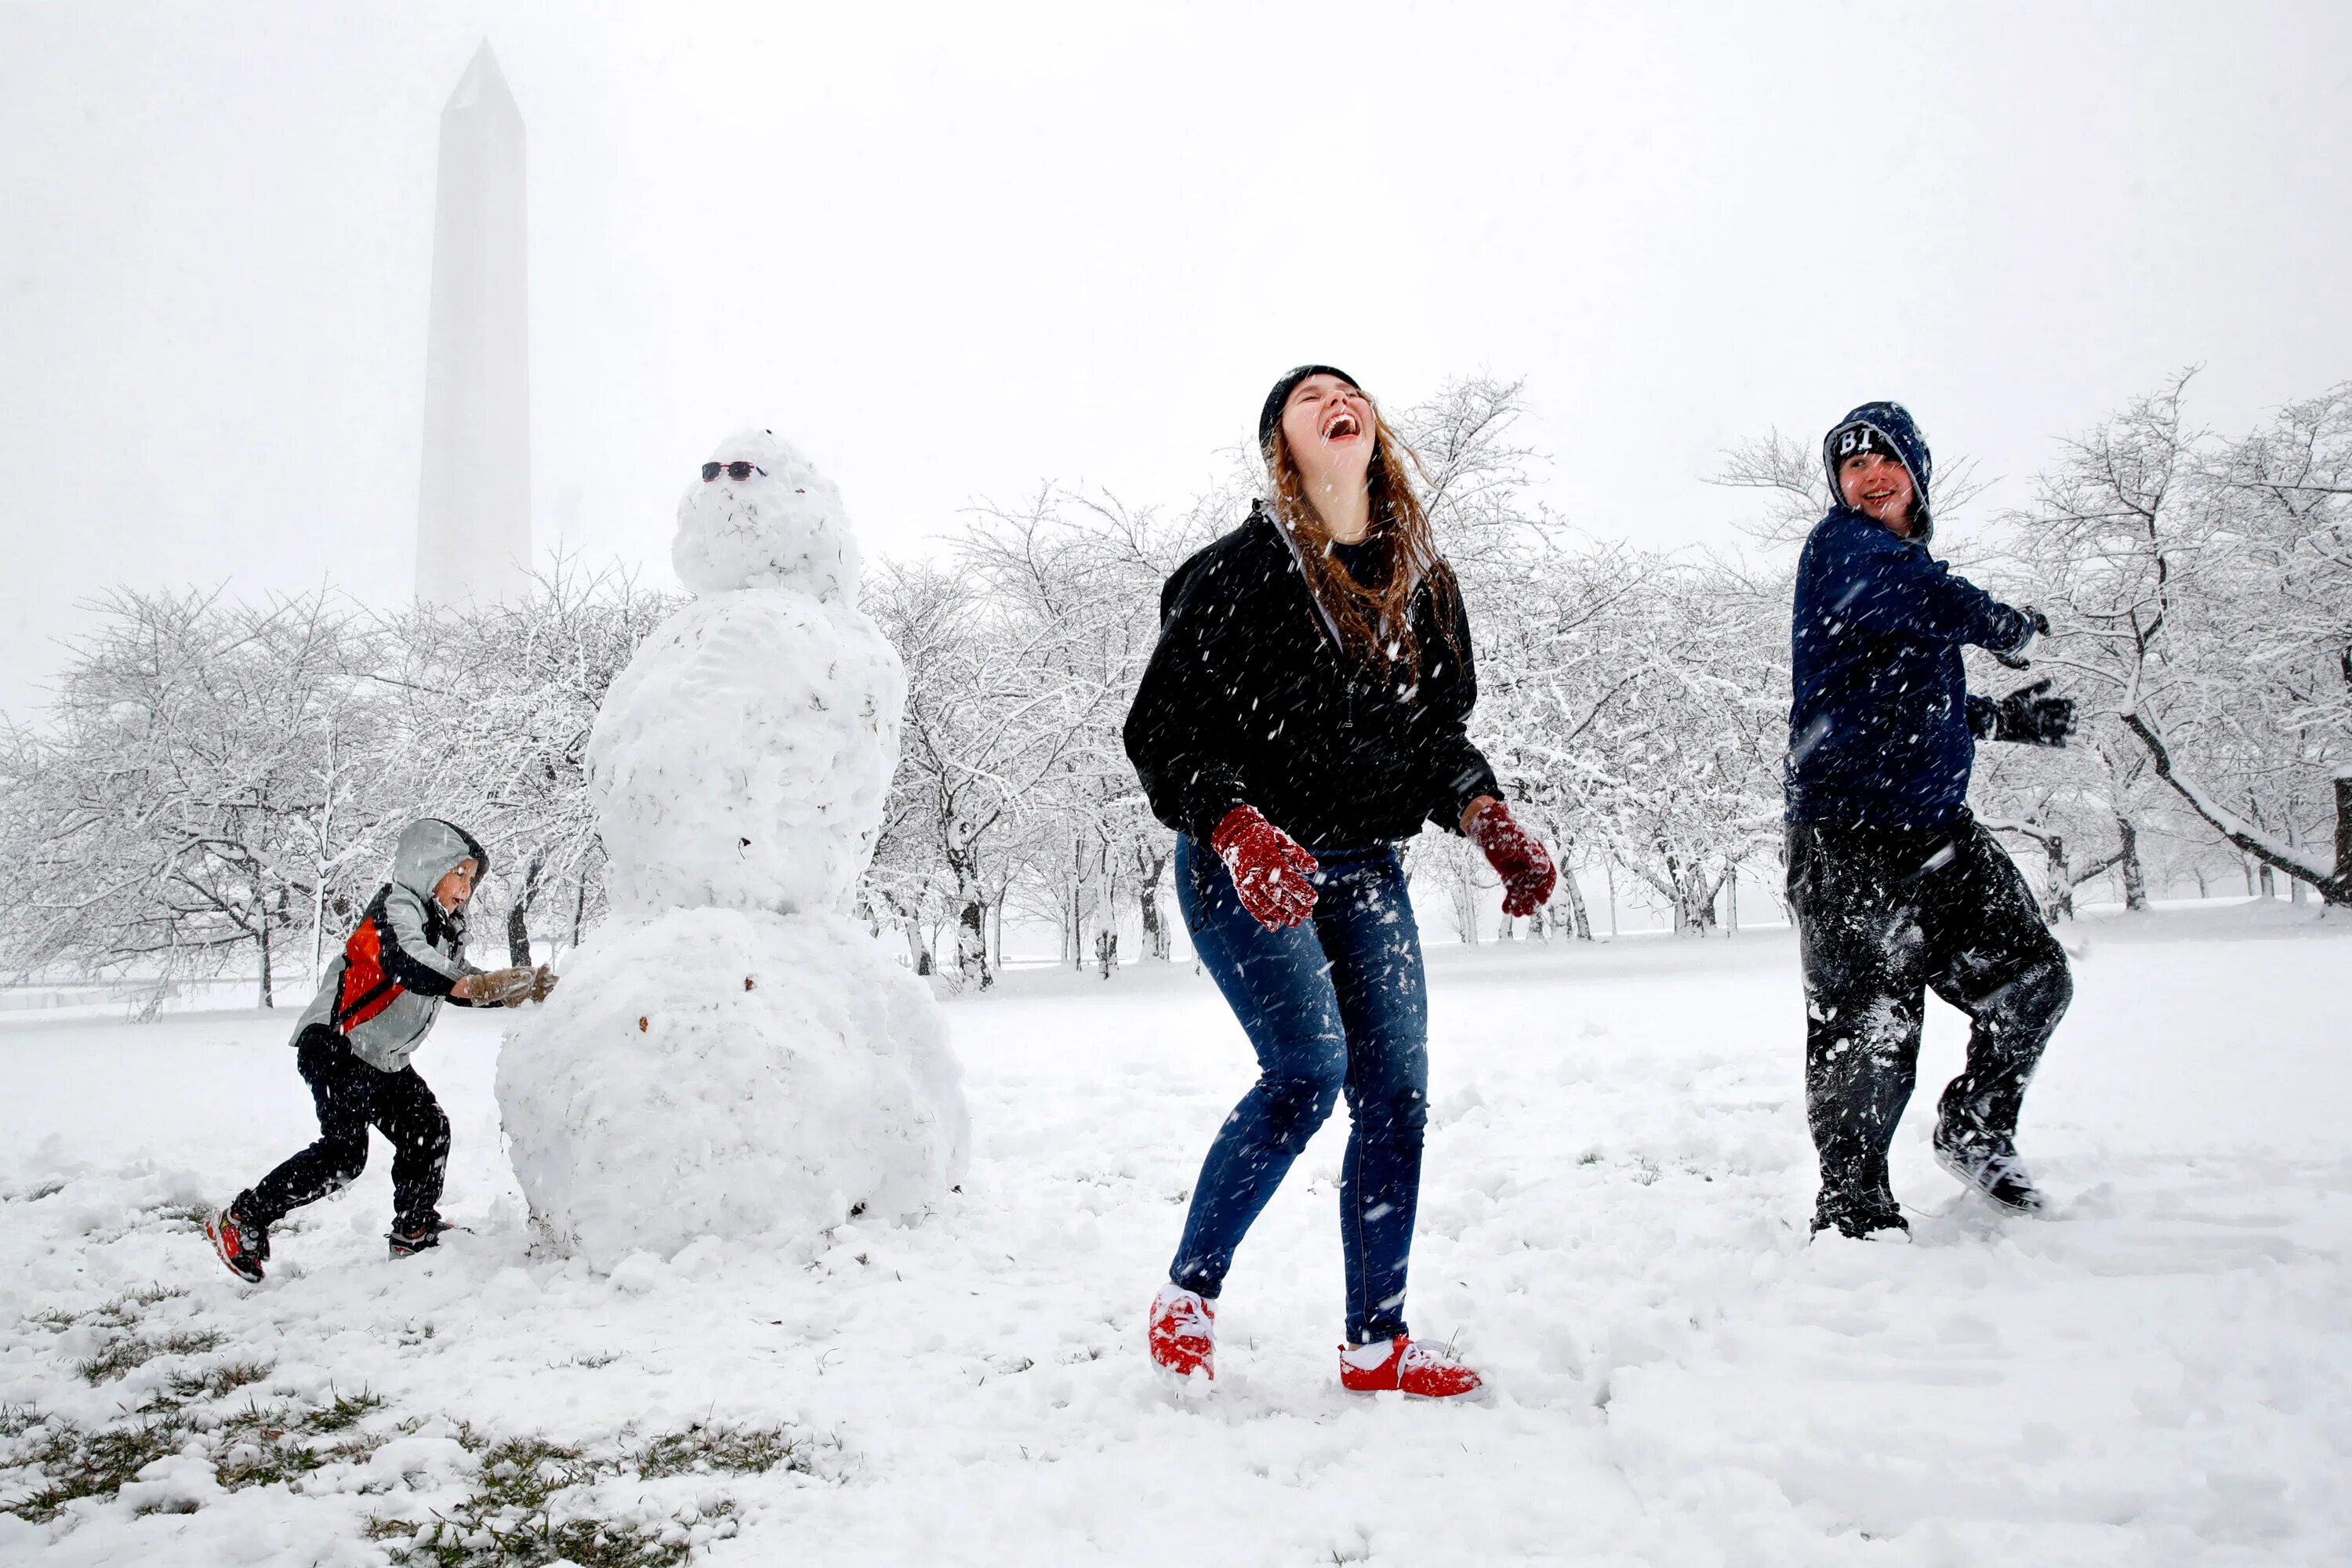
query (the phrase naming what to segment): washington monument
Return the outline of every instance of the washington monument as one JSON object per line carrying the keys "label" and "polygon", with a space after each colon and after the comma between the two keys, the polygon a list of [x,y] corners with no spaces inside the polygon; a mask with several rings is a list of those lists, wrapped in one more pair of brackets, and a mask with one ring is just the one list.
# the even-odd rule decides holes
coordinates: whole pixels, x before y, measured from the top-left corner
{"label": "washington monument", "polygon": [[520,598],[527,587],[531,557],[527,258],[524,126],[515,101],[486,39],[451,96],[441,115],[415,591],[420,605],[448,605]]}

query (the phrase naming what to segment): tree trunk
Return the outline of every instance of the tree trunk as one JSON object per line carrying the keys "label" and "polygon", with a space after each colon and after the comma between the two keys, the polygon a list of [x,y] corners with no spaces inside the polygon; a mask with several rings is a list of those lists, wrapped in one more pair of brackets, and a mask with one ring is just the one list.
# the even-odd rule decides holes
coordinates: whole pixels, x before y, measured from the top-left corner
{"label": "tree trunk", "polygon": [[[1589,942],[1594,940],[1587,909],[1572,868],[1563,861],[1559,868],[1560,892],[1565,895],[1566,910],[1571,933],[1575,939]],[[1557,911],[1554,917],[1557,923]]]}
{"label": "tree trunk", "polygon": [[1727,934],[1737,934],[1738,928],[1738,885],[1737,864],[1727,868],[1724,889]]}
{"label": "tree trunk", "polygon": [[533,963],[528,922],[530,911],[540,891],[546,856],[543,848],[534,852],[530,861],[522,889],[509,903],[507,922],[507,935],[509,964],[526,968]]}
{"label": "tree trunk", "polygon": [[269,915],[265,904],[260,913],[257,940],[260,957],[259,985],[259,1005],[265,1008],[274,1008],[272,955]]}
{"label": "tree trunk", "polygon": [[[2335,876],[2340,881],[2352,881],[2352,769],[2348,769],[2333,780],[2336,813],[2335,854]],[[2347,659],[2352,659],[2352,653],[2347,653]]]}
{"label": "tree trunk", "polygon": [[2073,882],[2067,871],[2063,836],[2053,833],[2042,838],[2045,854],[2045,888],[2043,913],[2046,923],[2054,927],[2062,917],[2072,918],[2074,912],[2072,893]]}
{"label": "tree trunk", "polygon": [[2260,897],[2265,900],[2274,900],[2276,893],[2273,869],[2268,862],[2262,862],[2258,873]]}
{"label": "tree trunk", "polygon": [[1171,956],[1170,936],[1163,921],[1158,898],[1157,879],[1139,889],[1138,895],[1144,950],[1150,957],[1165,963]]}
{"label": "tree trunk", "polygon": [[1171,957],[1171,936],[1159,901],[1160,887],[1171,858],[1169,853],[1154,855],[1139,847],[1138,857],[1140,872],[1137,895],[1142,924],[1142,937],[1145,952],[1153,959],[1164,962]]}
{"label": "tree trunk", "polygon": [[2137,827],[2129,819],[2118,813],[2116,820],[2120,842],[2119,863],[2126,910],[2143,912],[2148,906],[2145,872],[2139,854]]}
{"label": "tree trunk", "polygon": [[974,897],[963,905],[958,926],[958,956],[960,971],[967,981],[976,979],[980,989],[986,990],[993,984],[993,975],[988,955],[986,937],[987,905]]}
{"label": "tree trunk", "polygon": [[572,946],[576,950],[583,939],[587,881],[587,870],[584,860],[579,869],[575,896],[575,908],[572,915],[571,939]]}

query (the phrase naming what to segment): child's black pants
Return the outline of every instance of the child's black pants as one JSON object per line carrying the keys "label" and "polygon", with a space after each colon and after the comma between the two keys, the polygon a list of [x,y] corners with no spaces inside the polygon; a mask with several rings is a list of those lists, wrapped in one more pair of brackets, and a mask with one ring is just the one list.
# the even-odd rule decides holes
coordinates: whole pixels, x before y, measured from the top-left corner
{"label": "child's black pants", "polygon": [[1787,827],[1788,892],[1800,931],[1808,1014],[1806,1080],[1809,1121],[1820,1160],[1824,1198],[1891,1201],[1887,1173],[1888,1145],[1914,1089],[1926,988],[1972,1018],[1965,1070],[1946,1088],[1939,1105],[1938,1140],[1983,1131],[2013,1138],[2025,1089],[2073,991],[2066,959],[2011,859],[1973,817],[1950,828],[1919,829],[1791,824]]}
{"label": "child's black pants", "polygon": [[263,1226],[273,1225],[292,1210],[339,1191],[359,1176],[367,1163],[369,1126],[378,1128],[393,1145],[394,1228],[409,1231],[436,1220],[451,1137],[448,1119],[415,1068],[385,1073],[358,1058],[342,1034],[316,1024],[303,1031],[297,1043],[297,1068],[311,1089],[320,1126],[320,1138],[280,1164],[235,1202],[238,1215]]}

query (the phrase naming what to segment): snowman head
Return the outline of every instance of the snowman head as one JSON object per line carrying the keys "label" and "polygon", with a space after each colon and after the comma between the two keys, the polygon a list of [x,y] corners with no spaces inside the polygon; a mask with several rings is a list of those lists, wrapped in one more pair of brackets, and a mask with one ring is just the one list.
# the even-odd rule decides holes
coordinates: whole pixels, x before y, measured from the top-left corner
{"label": "snowman head", "polygon": [[719,442],[681,499],[672,561],[681,581],[697,593],[715,593],[758,585],[789,586],[825,600],[854,591],[860,565],[855,538],[835,488],[799,452],[769,430],[749,427]]}

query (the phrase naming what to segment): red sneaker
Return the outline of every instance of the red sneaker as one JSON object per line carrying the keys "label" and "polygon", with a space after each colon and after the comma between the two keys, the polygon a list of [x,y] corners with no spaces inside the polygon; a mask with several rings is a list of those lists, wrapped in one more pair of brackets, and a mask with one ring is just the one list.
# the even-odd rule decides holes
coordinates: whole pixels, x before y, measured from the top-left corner
{"label": "red sneaker", "polygon": [[1178,1287],[1171,1282],[1160,1288],[1151,1305],[1148,1334],[1150,1352],[1156,1365],[1179,1376],[1188,1376],[1197,1370],[1213,1381],[1213,1303],[1194,1291]]}
{"label": "red sneaker", "polygon": [[1401,1335],[1387,1342],[1376,1342],[1361,1347],[1340,1347],[1340,1382],[1349,1391],[1374,1393],[1399,1390],[1409,1395],[1429,1398],[1450,1398],[1473,1394],[1483,1385],[1476,1372],[1451,1359],[1448,1354]]}
{"label": "red sneaker", "polygon": [[224,1264],[243,1281],[258,1284],[263,1280],[269,1252],[268,1229],[243,1218],[233,1206],[206,1216],[203,1229]]}

